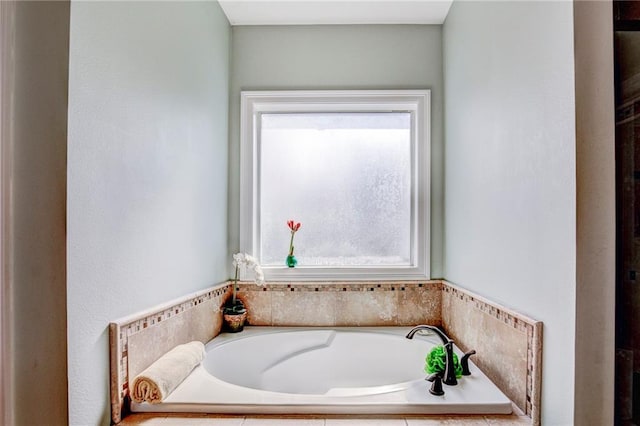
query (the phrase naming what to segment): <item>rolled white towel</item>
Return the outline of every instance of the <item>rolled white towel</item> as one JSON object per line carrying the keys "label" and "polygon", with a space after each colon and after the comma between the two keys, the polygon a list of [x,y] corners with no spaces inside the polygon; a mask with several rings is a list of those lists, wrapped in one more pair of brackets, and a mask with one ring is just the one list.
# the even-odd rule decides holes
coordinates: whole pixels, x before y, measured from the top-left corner
{"label": "rolled white towel", "polygon": [[131,397],[136,403],[147,402],[154,404],[162,402],[189,374],[203,359],[205,354],[204,344],[198,341],[194,341],[189,343],[176,346],[161,357],[141,373],[135,377],[131,391]]}

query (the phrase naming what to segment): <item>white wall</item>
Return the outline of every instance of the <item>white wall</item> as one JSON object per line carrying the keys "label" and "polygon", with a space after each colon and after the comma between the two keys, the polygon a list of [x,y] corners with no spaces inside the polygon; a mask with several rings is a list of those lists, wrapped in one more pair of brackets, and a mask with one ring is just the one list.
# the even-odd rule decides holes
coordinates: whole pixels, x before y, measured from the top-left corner
{"label": "white wall", "polygon": [[574,85],[573,2],[454,2],[444,26],[445,106],[445,275],[450,281],[529,315],[544,322],[543,386],[542,391],[542,425],[573,425],[576,265],[576,155]]}
{"label": "white wall", "polygon": [[92,2],[76,1],[71,4],[68,165],[68,319],[69,420],[72,425],[109,424],[108,329],[109,321],[228,279],[227,244],[227,213],[228,103],[230,27],[217,2]]}
{"label": "white wall", "polygon": [[229,233],[230,249],[234,252],[239,249],[239,152],[240,90],[349,89],[431,89],[432,103],[432,180],[431,277],[442,277],[443,204],[442,112],[443,99],[441,26],[417,25],[355,26],[233,26],[232,69],[230,96],[230,157]]}
{"label": "white wall", "polygon": [[8,400],[0,423],[22,425],[67,425],[66,264],[65,204],[66,200],[67,84],[68,80],[69,1],[51,2],[3,2],[2,9],[2,68],[2,104],[3,230],[3,282],[2,305],[3,361],[8,358],[9,362],[3,374],[9,375],[7,386],[0,391]]}

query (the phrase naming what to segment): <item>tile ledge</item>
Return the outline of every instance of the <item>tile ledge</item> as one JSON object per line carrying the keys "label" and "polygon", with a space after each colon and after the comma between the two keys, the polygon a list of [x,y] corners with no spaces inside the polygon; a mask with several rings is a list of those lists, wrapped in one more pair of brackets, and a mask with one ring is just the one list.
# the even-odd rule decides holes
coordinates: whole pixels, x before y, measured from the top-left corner
{"label": "tile ledge", "polygon": [[532,325],[542,324],[542,321],[537,320],[525,315],[518,312],[501,304],[479,295],[472,291],[443,279],[441,281],[444,287],[448,287],[455,290],[483,303],[493,306],[498,309],[510,315],[519,320],[523,321]]}
{"label": "tile ledge", "polygon": [[172,307],[207,294],[230,285],[230,281],[226,281],[210,287],[186,295],[146,309],[110,322],[110,324],[114,324],[119,326],[123,326],[128,324],[145,318],[168,309]]}

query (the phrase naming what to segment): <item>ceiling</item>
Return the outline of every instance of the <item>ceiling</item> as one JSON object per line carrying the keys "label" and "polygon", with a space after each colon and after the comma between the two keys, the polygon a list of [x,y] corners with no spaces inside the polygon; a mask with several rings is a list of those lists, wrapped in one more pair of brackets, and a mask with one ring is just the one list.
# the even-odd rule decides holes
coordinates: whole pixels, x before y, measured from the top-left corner
{"label": "ceiling", "polygon": [[231,25],[317,25],[340,24],[443,24],[453,0],[218,0]]}

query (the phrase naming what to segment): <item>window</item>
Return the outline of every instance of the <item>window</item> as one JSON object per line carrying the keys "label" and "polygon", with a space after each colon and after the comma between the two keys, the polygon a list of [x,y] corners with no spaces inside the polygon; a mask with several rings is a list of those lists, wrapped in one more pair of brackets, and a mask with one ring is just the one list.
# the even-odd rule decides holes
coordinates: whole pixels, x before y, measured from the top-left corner
{"label": "window", "polygon": [[[241,122],[241,250],[258,257],[268,280],[405,279],[428,277],[429,255],[429,91],[286,91],[282,92],[242,92]],[[286,223],[290,218],[303,224],[294,241],[297,268],[286,268],[285,261],[289,247],[290,234]]]}

